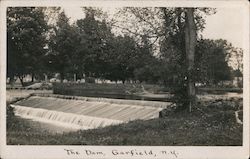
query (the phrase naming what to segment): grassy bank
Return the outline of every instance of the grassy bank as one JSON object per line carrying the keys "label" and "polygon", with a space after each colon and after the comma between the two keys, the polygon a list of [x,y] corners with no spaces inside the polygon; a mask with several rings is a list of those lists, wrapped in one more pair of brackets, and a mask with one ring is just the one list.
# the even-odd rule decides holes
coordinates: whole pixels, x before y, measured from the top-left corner
{"label": "grassy bank", "polygon": [[194,111],[193,113],[182,112],[176,113],[170,113],[167,117],[145,121],[134,121],[124,124],[97,129],[84,131],[80,131],[60,134],[55,134],[47,131],[43,131],[38,127],[34,126],[31,122],[19,118],[15,118],[15,122],[7,121],[13,124],[8,127],[7,134],[7,143],[11,145],[13,144],[30,145],[107,145],[164,145],[168,146],[177,145],[190,146],[192,145],[201,146],[230,145],[242,145],[242,125],[237,123],[236,122],[234,114],[235,110],[242,109],[242,99],[232,99],[230,100],[221,100],[206,102],[201,102]]}
{"label": "grassy bank", "polygon": [[76,96],[95,97],[109,98],[116,99],[125,99],[140,100],[161,101],[171,101],[170,98],[169,89],[162,86],[157,85],[143,84],[112,84],[106,83],[102,84],[92,83],[53,83],[53,93],[55,94],[66,95]]}
{"label": "grassy bank", "polygon": [[[146,84],[115,84],[105,83],[101,84],[95,83],[53,83],[53,89],[54,93],[58,94],[71,95],[85,95],[86,93],[107,94],[115,94],[119,95],[132,94],[141,93],[146,91],[147,92],[157,94],[170,92],[171,89],[162,85]],[[222,94],[230,92],[238,93],[242,93],[243,92],[243,88],[229,87],[197,87],[197,92],[203,94],[203,93],[216,94]]]}
{"label": "grassy bank", "polygon": [[198,93],[202,94],[206,93],[213,94],[222,94],[231,92],[232,93],[243,93],[243,89],[241,88],[235,88],[237,87],[233,88],[226,88],[222,87],[224,88],[216,87],[201,87],[199,88],[198,89]]}

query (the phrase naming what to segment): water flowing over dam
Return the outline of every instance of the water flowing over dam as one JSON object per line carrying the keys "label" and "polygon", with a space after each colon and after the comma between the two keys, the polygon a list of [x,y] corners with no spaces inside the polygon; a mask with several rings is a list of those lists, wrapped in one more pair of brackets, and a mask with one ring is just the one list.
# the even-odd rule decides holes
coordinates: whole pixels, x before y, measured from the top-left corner
{"label": "water flowing over dam", "polygon": [[126,100],[114,99],[98,98],[80,97],[66,96],[54,95],[42,96],[36,95],[17,102],[11,105],[14,109],[16,115],[25,118],[32,119],[38,121],[52,123],[58,125],[66,126],[79,129],[90,129],[108,126],[109,125],[114,125],[138,119],[147,120],[159,117],[159,112],[171,103],[163,102],[144,101]]}

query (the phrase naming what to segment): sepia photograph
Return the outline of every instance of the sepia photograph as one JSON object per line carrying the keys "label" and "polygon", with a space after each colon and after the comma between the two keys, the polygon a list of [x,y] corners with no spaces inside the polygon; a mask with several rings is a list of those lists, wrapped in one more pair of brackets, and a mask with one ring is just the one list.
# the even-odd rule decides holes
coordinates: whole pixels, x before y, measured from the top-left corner
{"label": "sepia photograph", "polygon": [[[211,5],[205,6],[170,6],[158,5],[149,6],[127,5],[123,6],[109,5],[99,5],[81,5],[7,5],[4,10],[6,42],[5,74],[1,74],[5,80],[5,111],[0,113],[6,118],[6,146],[58,146],[62,145],[89,146],[97,146],[96,149],[85,149],[81,152],[70,148],[64,148],[64,152],[67,157],[79,157],[83,152],[86,158],[104,158],[108,156],[98,146],[133,146],[133,148],[125,150],[115,148],[109,151],[116,158],[140,157],[145,158],[171,158],[184,158],[179,152],[174,150],[163,152],[155,152],[157,146],[193,146],[224,147],[228,146],[240,149],[248,146],[243,130],[249,134],[248,123],[249,114],[248,107],[249,97],[243,96],[243,92],[249,95],[249,90],[244,80],[249,80],[249,68],[244,68],[249,65],[242,62],[249,59],[248,41],[244,15],[249,6],[240,5],[233,7]],[[144,150],[136,149],[137,146],[155,147],[154,151],[150,149]]]}

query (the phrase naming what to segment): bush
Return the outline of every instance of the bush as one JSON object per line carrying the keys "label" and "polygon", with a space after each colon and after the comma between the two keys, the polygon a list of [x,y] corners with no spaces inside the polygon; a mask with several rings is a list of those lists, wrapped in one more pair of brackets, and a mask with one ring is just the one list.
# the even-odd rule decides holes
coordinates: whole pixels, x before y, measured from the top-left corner
{"label": "bush", "polygon": [[231,110],[235,111],[240,110],[243,108],[243,99],[239,99],[232,98],[228,99],[223,99],[225,100],[219,99],[207,102],[202,102],[201,105],[206,106],[207,110],[206,108],[207,111],[212,110],[217,111],[215,110],[222,111],[226,111]]}

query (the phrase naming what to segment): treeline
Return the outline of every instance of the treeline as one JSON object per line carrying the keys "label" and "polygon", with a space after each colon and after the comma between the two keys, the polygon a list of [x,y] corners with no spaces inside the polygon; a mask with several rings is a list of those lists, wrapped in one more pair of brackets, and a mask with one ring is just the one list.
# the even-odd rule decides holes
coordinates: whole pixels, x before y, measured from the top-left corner
{"label": "treeline", "polygon": [[[161,83],[167,85],[172,85],[186,79],[185,74],[185,49],[183,39],[183,34],[184,30],[174,31],[164,38],[159,38],[159,49],[155,50],[151,41],[146,34],[138,39],[128,34],[116,34],[112,31],[113,27],[105,18],[98,18],[102,11],[91,8],[84,8],[85,18],[77,20],[75,23],[71,24],[65,13],[58,8],[24,7],[7,8],[7,35],[8,39],[7,70],[7,75],[12,83],[17,76],[22,81],[25,76],[29,74],[38,79],[43,79],[45,74],[52,78],[55,73],[60,73],[60,80],[72,78],[74,73],[78,79],[90,77],[115,81],[128,81],[154,83]],[[231,80],[233,76],[242,76],[240,64],[243,60],[238,61],[238,68],[233,70],[229,65],[229,61],[233,51],[238,55],[238,59],[242,58],[242,50],[237,49],[225,40],[212,40],[199,38],[197,43],[195,53],[195,68],[192,72],[195,77],[196,81],[205,84],[218,84],[220,81]]]}
{"label": "treeline", "polygon": [[54,34],[52,34],[49,45],[51,50],[48,56],[53,72],[59,72],[63,80],[66,73],[75,73],[79,79],[84,73],[86,77],[92,77],[116,81],[135,80],[134,71],[144,66],[148,63],[156,60],[150,52],[146,41],[140,46],[133,38],[126,35],[122,36],[116,36],[111,32],[111,28],[104,20],[100,21],[95,19],[96,10],[85,10],[86,17],[83,19],[77,20],[75,24],[71,25],[70,26],[69,21],[64,12],[60,13],[58,21],[54,30]]}

